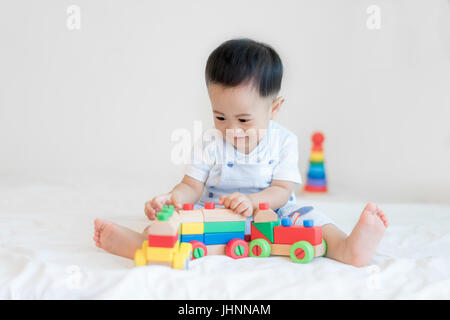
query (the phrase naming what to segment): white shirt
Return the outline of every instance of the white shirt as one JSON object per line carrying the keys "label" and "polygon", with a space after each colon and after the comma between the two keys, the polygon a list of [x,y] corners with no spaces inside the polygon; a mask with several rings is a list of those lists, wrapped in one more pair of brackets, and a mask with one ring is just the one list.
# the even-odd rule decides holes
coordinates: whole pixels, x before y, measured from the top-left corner
{"label": "white shirt", "polygon": [[[273,180],[284,180],[293,182],[300,185],[302,181],[298,166],[298,141],[296,135],[276,122],[271,120],[264,136],[250,154],[239,153],[232,145],[221,138],[217,138],[210,141],[197,141],[192,149],[191,163],[187,165],[185,174],[197,180],[205,183],[205,190],[198,205],[203,207],[206,202],[215,202],[217,206],[221,195],[236,192],[246,194],[259,192],[269,187]],[[293,192],[287,204],[276,211],[283,211],[283,208],[292,207],[295,201],[295,193]],[[284,215],[287,213],[277,212]]]}

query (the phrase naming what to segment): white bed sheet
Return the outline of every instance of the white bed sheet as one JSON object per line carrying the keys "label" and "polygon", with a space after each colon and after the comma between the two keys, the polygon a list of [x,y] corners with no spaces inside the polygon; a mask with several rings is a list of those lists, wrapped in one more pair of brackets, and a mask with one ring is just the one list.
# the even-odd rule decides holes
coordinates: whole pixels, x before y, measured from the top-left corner
{"label": "white bed sheet", "polygon": [[[132,261],[111,255],[95,246],[92,240],[94,217],[106,218],[136,230],[142,230],[147,223],[143,213],[143,204],[146,199],[144,188],[137,186],[133,188],[109,184],[92,186],[37,180],[19,180],[13,177],[1,177],[0,186],[0,299],[7,299],[450,299],[450,206],[426,204],[382,204],[391,222],[370,266],[358,269],[326,258],[318,258],[306,265],[292,263],[287,257],[253,258],[234,260],[225,256],[210,256],[191,262],[188,271],[179,271],[160,266],[135,268]],[[364,206],[363,202],[324,201],[318,196],[316,203],[339,224],[345,232],[350,232]]]}

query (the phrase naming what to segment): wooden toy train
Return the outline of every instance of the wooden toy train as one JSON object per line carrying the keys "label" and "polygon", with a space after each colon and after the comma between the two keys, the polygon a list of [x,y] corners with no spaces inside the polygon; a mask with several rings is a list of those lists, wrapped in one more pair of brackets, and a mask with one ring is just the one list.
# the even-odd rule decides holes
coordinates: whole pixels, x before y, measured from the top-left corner
{"label": "wooden toy train", "polygon": [[188,268],[189,261],[208,255],[223,254],[235,259],[247,257],[266,257],[274,255],[290,256],[293,262],[300,263],[308,263],[315,257],[324,256],[326,252],[326,244],[322,236],[322,227],[315,227],[312,220],[303,220],[303,226],[292,225],[292,220],[288,218],[279,219],[276,213],[270,209],[268,203],[260,203],[254,214],[254,219],[251,223],[251,234],[246,237],[245,232],[246,218],[228,209],[222,208],[216,208],[214,203],[206,203],[204,208],[194,210],[193,203],[183,204],[183,210],[175,210],[173,206],[164,205],[162,209],[157,215],[157,219],[148,228],[148,239],[143,242],[142,247],[135,252],[135,266],[154,265],[165,265],[177,269],[184,269]]}

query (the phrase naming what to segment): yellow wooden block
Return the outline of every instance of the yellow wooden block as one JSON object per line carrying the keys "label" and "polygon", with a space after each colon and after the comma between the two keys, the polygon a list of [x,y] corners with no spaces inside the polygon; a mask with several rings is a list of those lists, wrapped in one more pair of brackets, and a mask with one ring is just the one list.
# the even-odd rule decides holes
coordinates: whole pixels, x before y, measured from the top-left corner
{"label": "yellow wooden block", "polygon": [[192,244],[190,243],[184,242],[180,244],[179,251],[185,255],[186,257],[190,257],[190,256],[192,252]]}
{"label": "yellow wooden block", "polygon": [[172,261],[174,253],[178,250],[179,245],[179,241],[177,241],[174,246],[174,247],[170,248],[156,247],[148,247],[147,250],[147,260],[152,261],[164,261],[168,262]]}
{"label": "yellow wooden block", "polygon": [[174,253],[172,268],[181,270],[182,269],[186,269],[188,261],[190,260],[190,258],[192,251],[192,245],[189,243],[181,243],[179,250]]}
{"label": "yellow wooden block", "polygon": [[186,259],[183,254],[182,254],[179,252],[175,254],[174,257],[172,264],[172,268],[175,269],[181,270],[186,269]]}
{"label": "yellow wooden block", "polygon": [[143,241],[142,245],[142,249],[145,253],[148,247],[148,240],[144,240],[146,241]]}
{"label": "yellow wooden block", "polygon": [[182,223],[181,226],[181,234],[203,234],[204,232],[204,223]]}
{"label": "yellow wooden block", "polygon": [[322,152],[311,152],[310,160],[313,162],[323,162],[324,160],[324,153]]}
{"label": "yellow wooden block", "polygon": [[136,250],[134,258],[135,264],[137,266],[144,266],[147,264],[147,260],[145,255],[145,251],[141,250],[143,249],[140,249]]}

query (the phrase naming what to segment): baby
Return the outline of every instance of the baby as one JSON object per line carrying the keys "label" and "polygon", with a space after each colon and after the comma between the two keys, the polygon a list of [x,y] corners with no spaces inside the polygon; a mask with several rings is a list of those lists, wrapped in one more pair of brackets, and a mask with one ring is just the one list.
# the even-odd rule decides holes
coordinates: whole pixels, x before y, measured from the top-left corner
{"label": "baby", "polygon": [[[285,98],[278,96],[281,85],[283,68],[279,55],[270,46],[247,39],[238,39],[225,42],[213,51],[208,59],[205,72],[207,88],[211,102],[215,127],[222,138],[196,144],[193,149],[202,151],[193,154],[182,181],[169,192],[155,197],[145,204],[145,213],[150,220],[154,220],[164,204],[171,204],[180,210],[183,203],[195,203],[197,207],[203,207],[206,202],[213,202],[247,217],[247,233],[253,212],[261,202],[268,202],[271,208],[281,217],[291,216],[293,223],[302,225],[303,219],[313,219],[315,226],[322,226],[323,236],[327,244],[326,257],[361,268],[369,263],[388,225],[387,217],[378,206],[372,203],[366,205],[355,227],[349,235],[340,230],[331,219],[313,207],[301,205],[295,198],[294,188],[302,182],[298,167],[298,147],[296,135],[274,121],[283,104]],[[113,254],[132,259],[135,252],[147,237],[146,230],[140,233],[101,219],[96,219],[94,239],[97,246]]]}

